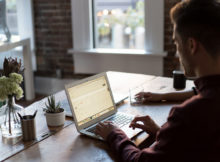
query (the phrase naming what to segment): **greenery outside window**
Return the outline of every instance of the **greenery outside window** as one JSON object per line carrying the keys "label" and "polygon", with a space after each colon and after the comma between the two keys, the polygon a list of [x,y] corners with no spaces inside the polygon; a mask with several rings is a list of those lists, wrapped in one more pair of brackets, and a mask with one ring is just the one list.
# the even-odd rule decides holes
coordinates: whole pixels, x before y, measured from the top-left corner
{"label": "greenery outside window", "polygon": [[94,20],[93,25],[94,23],[93,29],[94,27],[95,48],[103,48],[124,49],[140,49],[144,50],[145,40],[145,23],[144,0],[119,0],[114,2],[110,1],[102,0],[94,0],[93,5],[93,16]]}
{"label": "greenery outside window", "polygon": [[[163,75],[163,57],[167,54],[164,51],[164,0],[88,0],[71,0],[73,45],[73,49],[69,49],[69,53],[73,54],[74,64],[74,69],[75,73],[79,73],[92,74],[111,70],[116,71],[133,72],[157,75]],[[134,15],[143,12],[143,21],[135,21],[131,18],[128,20],[125,19],[126,15],[131,15],[135,17]],[[143,39],[142,43],[136,43],[135,33],[135,28],[141,27],[145,30],[138,30],[143,32],[141,35],[145,37],[139,37],[139,41]],[[128,21],[139,22],[129,26],[128,23],[121,23],[124,22],[130,22]],[[120,5],[105,5],[101,8],[102,4],[106,3],[110,4],[114,3]],[[127,7],[121,5],[123,1],[127,3]],[[115,20],[115,18],[121,14],[122,17]],[[104,22],[106,18],[108,21]],[[135,24],[142,24],[138,26]]]}

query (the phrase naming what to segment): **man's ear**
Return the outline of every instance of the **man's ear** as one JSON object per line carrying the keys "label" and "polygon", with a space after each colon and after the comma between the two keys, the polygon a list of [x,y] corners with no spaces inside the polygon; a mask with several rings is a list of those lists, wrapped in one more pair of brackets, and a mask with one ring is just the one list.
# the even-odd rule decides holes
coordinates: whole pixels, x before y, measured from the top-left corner
{"label": "man's ear", "polygon": [[198,45],[199,45],[197,40],[193,38],[189,38],[188,41],[188,48],[191,54],[194,55],[195,55],[198,49]]}

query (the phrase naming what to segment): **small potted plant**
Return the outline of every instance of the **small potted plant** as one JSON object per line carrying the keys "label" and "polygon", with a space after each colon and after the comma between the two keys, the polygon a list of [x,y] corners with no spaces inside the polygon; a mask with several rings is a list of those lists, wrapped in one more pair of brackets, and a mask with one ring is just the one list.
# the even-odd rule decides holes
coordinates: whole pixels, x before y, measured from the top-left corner
{"label": "small potted plant", "polygon": [[60,103],[59,101],[56,105],[55,99],[56,98],[52,95],[47,98],[48,99],[48,103],[45,103],[45,105],[46,107],[42,109],[47,113],[45,113],[46,117],[47,125],[50,126],[60,126],[64,124],[65,120],[65,113],[64,109],[60,107]]}

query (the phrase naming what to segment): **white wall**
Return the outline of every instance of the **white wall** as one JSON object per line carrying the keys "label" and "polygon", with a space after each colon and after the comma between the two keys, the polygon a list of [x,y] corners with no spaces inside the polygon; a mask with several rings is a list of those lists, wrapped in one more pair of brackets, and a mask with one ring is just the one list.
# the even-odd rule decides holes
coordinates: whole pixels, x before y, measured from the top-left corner
{"label": "white wall", "polygon": [[64,85],[75,81],[77,80],[71,79],[60,79],[56,78],[42,77],[35,77],[35,89],[36,93],[48,95],[55,94],[55,93],[65,89]]}
{"label": "white wall", "polygon": [[94,74],[95,73],[99,73],[105,71],[118,71],[125,72],[138,73],[156,75],[162,76],[163,74],[163,56],[159,55],[140,55],[118,54],[95,54],[77,53],[78,52],[74,53],[75,67],[75,73],[85,73],[89,74],[90,73]]}

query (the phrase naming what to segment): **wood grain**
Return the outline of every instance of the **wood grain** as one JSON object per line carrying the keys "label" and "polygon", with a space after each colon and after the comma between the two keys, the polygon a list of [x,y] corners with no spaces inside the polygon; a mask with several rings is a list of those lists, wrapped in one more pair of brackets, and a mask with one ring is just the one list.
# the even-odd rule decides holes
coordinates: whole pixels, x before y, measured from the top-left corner
{"label": "wood grain", "polygon": [[[7,161],[54,161],[52,162],[61,161],[78,161],[82,162],[87,161],[91,162],[102,161],[100,162],[109,161],[118,161],[117,157],[109,148],[104,142],[85,136],[79,134],[76,129],[74,124],[70,124],[72,121],[68,119],[66,120],[70,122],[68,126],[59,131],[60,129],[51,130],[47,127],[45,122],[45,118],[42,111],[39,111],[37,122],[37,131],[39,135],[45,132],[54,132],[48,135],[49,137],[45,139],[40,142],[34,142],[36,143],[27,149],[24,148],[29,144],[21,142],[18,144],[12,145],[8,145],[4,144],[0,140],[0,147],[1,149],[0,156],[2,160],[2,156],[6,157],[5,155],[13,157],[8,158]],[[133,86],[136,86],[141,84],[145,87],[147,91],[159,92],[163,92],[176,91],[172,87],[172,79],[139,74],[132,74],[126,73],[110,72],[108,74],[111,86],[114,94],[128,92],[128,89]],[[118,107],[118,111],[120,111],[136,115],[149,115],[160,125],[165,123],[170,110],[173,105],[178,103],[165,102],[159,103],[150,103],[146,105],[136,106],[131,106],[128,100],[125,100],[124,104],[123,104]],[[29,109],[38,108],[42,106],[46,99],[44,99],[31,105]],[[147,134],[143,134],[134,141],[138,145],[142,143],[147,136]],[[55,95],[57,99],[62,99],[66,97],[65,92],[61,91]],[[187,81],[187,86],[185,90],[191,89],[193,85],[193,81]],[[17,150],[21,151],[17,155],[12,156]],[[21,146],[23,146],[23,151],[20,150]]]}

